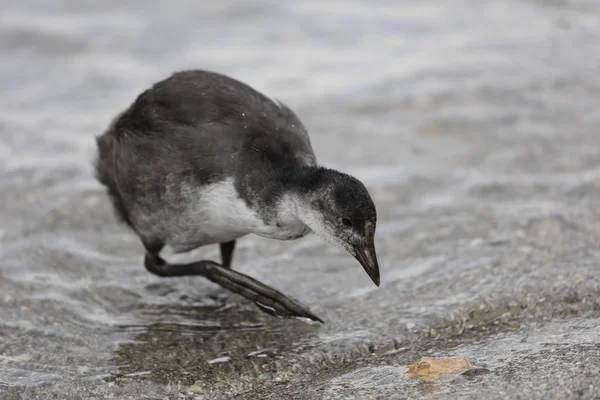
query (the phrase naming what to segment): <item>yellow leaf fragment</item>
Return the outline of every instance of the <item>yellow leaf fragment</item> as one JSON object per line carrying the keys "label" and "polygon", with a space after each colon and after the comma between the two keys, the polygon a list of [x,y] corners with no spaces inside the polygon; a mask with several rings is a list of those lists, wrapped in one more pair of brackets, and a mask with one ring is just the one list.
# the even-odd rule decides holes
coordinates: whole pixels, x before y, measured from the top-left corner
{"label": "yellow leaf fragment", "polygon": [[455,375],[460,374],[474,367],[476,367],[466,358],[461,357],[457,358],[429,358],[421,360],[410,366],[410,367],[406,374],[412,377],[416,377],[430,381],[434,381],[446,375]]}

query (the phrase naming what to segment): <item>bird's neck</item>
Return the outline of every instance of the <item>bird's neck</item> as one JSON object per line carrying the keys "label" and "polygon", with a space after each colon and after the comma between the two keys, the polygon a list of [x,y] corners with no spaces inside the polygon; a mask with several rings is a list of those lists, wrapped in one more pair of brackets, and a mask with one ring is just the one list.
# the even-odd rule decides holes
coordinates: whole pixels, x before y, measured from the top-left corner
{"label": "bird's neck", "polygon": [[255,199],[250,202],[255,212],[260,216],[264,223],[263,227],[253,232],[263,236],[279,238],[291,238],[303,236],[311,232],[322,234],[325,229],[323,216],[316,206],[330,180],[337,177],[338,172],[315,166],[304,166],[299,168],[290,168],[280,169],[277,175],[265,180],[260,173],[256,174],[259,178],[257,182],[259,189],[251,192],[246,192],[247,186],[241,186],[241,193]]}
{"label": "bird's neck", "polygon": [[295,225],[300,223],[307,227],[312,231],[319,231],[323,222],[323,216],[319,210],[315,206],[315,200],[322,196],[319,195],[319,191],[323,186],[321,179],[321,173],[324,168],[320,167],[307,166],[292,172],[290,171],[280,184],[283,189],[283,193],[278,199],[275,207],[279,222],[285,225]]}
{"label": "bird's neck", "polygon": [[294,239],[302,237],[313,232],[314,223],[318,218],[307,203],[296,193],[291,192],[283,195],[279,198],[274,206],[274,215],[276,216],[269,225],[272,228],[267,228],[268,232],[266,236],[282,239]]}

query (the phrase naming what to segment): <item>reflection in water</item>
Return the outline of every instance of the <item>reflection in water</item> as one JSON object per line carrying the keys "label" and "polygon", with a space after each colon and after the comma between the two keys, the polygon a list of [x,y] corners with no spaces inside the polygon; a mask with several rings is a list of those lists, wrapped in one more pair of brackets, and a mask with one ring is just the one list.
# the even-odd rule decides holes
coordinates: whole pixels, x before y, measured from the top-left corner
{"label": "reflection in water", "polygon": [[[179,382],[184,385],[189,385],[201,378],[209,383],[224,373],[243,372],[247,377],[260,375],[266,372],[276,374],[277,367],[272,363],[273,359],[279,359],[292,349],[298,351],[315,333],[318,327],[292,320],[281,321],[262,317],[256,311],[249,309],[252,305],[248,303],[248,307],[232,307],[222,311],[212,308],[186,307],[153,307],[151,316],[162,316],[154,319],[151,324],[118,327],[122,331],[135,333],[131,339],[116,348],[113,363],[119,366],[118,376],[128,376],[146,372],[143,378],[165,384]],[[218,363],[211,363],[211,361],[227,356],[229,361]],[[261,322],[257,317],[267,320]]]}
{"label": "reflection in water", "polygon": [[[599,113],[600,11],[595,1],[367,1],[261,2],[260,6],[236,0],[213,2],[113,1],[105,2],[14,0],[0,3],[0,236],[0,390],[55,383],[79,385],[102,378],[144,383],[136,397],[163,398],[152,391],[168,383],[217,382],[244,386],[303,374],[304,382],[325,381],[324,370],[334,377],[364,366],[363,375],[375,377],[374,356],[395,347],[406,348],[408,339],[435,340],[430,331],[463,332],[462,324],[481,304],[494,319],[499,310],[527,310],[549,318],[561,304],[577,310],[594,307],[581,299],[598,298],[598,199],[600,195]],[[231,75],[290,105],[306,124],[320,162],[354,174],[368,185],[378,209],[377,243],[382,285],[376,290],[354,259],[312,237],[289,243],[247,237],[239,242],[234,268],[301,300],[326,321],[322,326],[269,318],[247,301],[223,294],[203,278],[160,279],[144,271],[140,241],[116,221],[106,195],[93,177],[94,137],[145,88],[174,71],[192,67],[214,70]],[[218,259],[217,246],[198,251],[203,258]],[[396,372],[415,360],[399,359]],[[226,356],[230,361],[207,363]]]}

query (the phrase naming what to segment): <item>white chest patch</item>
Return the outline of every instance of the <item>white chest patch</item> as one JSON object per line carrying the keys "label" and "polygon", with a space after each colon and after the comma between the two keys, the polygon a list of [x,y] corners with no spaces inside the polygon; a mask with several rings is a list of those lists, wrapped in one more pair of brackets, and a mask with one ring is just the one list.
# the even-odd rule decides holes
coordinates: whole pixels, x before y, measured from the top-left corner
{"label": "white chest patch", "polygon": [[298,237],[309,232],[304,224],[296,218],[291,218],[287,215],[278,225],[278,218],[274,219],[273,224],[266,225],[257,212],[248,207],[245,201],[240,198],[234,186],[233,177],[216,183],[199,188],[184,185],[181,189],[182,198],[188,199],[186,209],[177,219],[177,227],[167,244],[176,252],[187,251],[204,245],[231,241],[247,234],[253,233],[262,236],[280,239],[290,239]]}

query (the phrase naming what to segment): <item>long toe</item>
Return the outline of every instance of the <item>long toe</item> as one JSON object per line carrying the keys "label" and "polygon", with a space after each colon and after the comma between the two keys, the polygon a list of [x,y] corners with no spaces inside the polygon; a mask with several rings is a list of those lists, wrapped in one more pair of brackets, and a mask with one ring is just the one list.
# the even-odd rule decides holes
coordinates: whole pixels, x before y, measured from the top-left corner
{"label": "long toe", "polygon": [[253,278],[238,272],[224,267],[216,263],[212,262],[204,261],[206,272],[205,276],[210,280],[233,292],[238,294],[254,302],[263,311],[271,315],[283,318],[297,317],[306,318],[323,323],[322,320],[309,311],[309,309],[298,301],[258,281]]}

